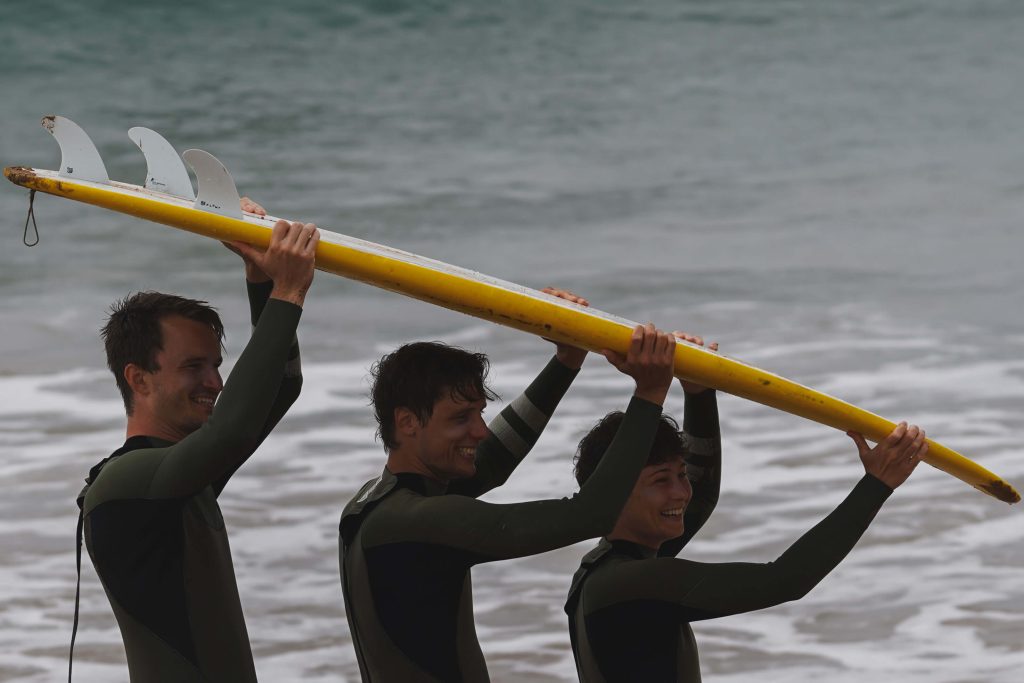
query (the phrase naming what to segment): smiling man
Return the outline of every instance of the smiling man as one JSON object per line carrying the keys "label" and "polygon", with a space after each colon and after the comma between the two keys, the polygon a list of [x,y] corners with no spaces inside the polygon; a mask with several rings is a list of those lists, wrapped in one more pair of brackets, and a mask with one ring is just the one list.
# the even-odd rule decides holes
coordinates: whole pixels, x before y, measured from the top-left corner
{"label": "smiling man", "polygon": [[[589,683],[637,681],[645,683],[696,682],[701,680],[697,647],[689,623],[761,609],[803,597],[849,553],[892,491],[904,482],[929,449],[923,431],[903,423],[873,449],[857,434],[850,434],[856,443],[866,474],[837,508],[773,562],[712,564],[677,559],[673,557],[697,529],[687,528],[706,519],[707,500],[700,492],[702,483],[691,485],[688,470],[696,469],[691,445],[674,433],[672,422],[662,419],[654,446],[615,527],[584,559],[574,577],[565,609],[568,615],[571,641],[580,680]],[[609,415],[580,442],[576,473],[582,487],[603,458],[604,447],[621,416]],[[696,503],[703,511],[691,514]]]}
{"label": "smiling man", "polygon": [[375,368],[373,402],[388,462],[382,476],[367,483],[345,508],[340,525],[341,578],[348,619],[363,681],[427,682],[487,681],[488,675],[473,621],[470,569],[477,564],[541,553],[609,532],[646,458],[671,379],[674,339],[650,326],[636,328],[628,356],[609,355],[619,370],[634,378],[637,388],[603,462],[580,493],[572,498],[503,505],[480,502],[477,497],[503,483],[532,447],[582,363],[586,352],[563,346],[534,382],[487,426],[481,414],[492,395],[486,384],[487,357],[436,343],[411,343],[384,357]]}
{"label": "smiling man", "polygon": [[298,396],[301,384],[296,328],[312,277],[318,231],[314,225],[279,221],[265,253],[243,244],[232,245],[245,260],[253,334],[225,385],[221,379],[223,326],[216,312],[203,302],[155,292],[137,293],[116,304],[102,332],[110,365],[128,414],[125,445],[91,469],[79,499],[86,546],[109,599],[122,634],[131,681],[256,681],[256,674],[237,589],[224,521],[217,500],[232,475],[252,454]]}

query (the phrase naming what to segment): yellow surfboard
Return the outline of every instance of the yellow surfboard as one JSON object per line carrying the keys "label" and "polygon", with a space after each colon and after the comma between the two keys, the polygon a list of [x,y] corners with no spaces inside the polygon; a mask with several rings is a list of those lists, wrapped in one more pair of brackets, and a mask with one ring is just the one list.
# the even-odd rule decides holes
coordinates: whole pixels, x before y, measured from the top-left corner
{"label": "yellow surfboard", "polygon": [[[636,323],[469,270],[322,229],[316,268],[502,325],[593,350],[610,349],[625,353]],[[276,218],[241,213],[231,176],[214,157],[195,149],[184,153],[199,179],[198,198],[187,197],[192,185],[184,188],[176,168],[178,196],[157,190],[174,186],[174,178],[159,169],[160,159],[148,152],[147,188],[108,180],[93,166],[90,179],[79,177],[89,158],[69,159],[68,141],[56,135],[64,153],[60,172],[18,167],[5,168],[4,175],[17,185],[145,219],[219,240],[237,240],[266,247]],[[845,431],[852,430],[878,442],[896,427],[893,422],[833,397],[723,355],[680,341],[676,347],[675,366],[677,376]],[[924,461],[995,498],[1011,504],[1020,501],[1020,494],[1009,484],[985,468],[929,438],[929,451]],[[147,130],[141,141],[132,135],[144,152],[158,145],[144,136],[153,132]],[[61,125],[68,120],[52,116]]]}

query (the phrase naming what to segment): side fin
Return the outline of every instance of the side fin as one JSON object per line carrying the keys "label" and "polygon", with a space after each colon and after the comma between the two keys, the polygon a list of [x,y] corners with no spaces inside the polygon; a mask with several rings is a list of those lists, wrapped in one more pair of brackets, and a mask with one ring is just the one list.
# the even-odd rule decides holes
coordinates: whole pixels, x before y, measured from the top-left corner
{"label": "side fin", "polygon": [[223,164],[210,153],[198,149],[189,149],[184,152],[182,156],[195,172],[198,182],[198,191],[194,208],[234,218],[242,219],[243,215],[240,206],[240,198],[235,184],[231,176]]}
{"label": "side fin", "polygon": [[187,170],[180,157],[171,144],[157,132],[145,127],[132,127],[128,133],[129,137],[141,150],[147,162],[147,171],[145,185],[147,189],[176,196],[193,201],[196,196]]}
{"label": "side fin", "polygon": [[62,155],[59,176],[101,183],[109,183],[109,177],[99,153],[94,144],[84,130],[71,120],[58,115],[49,115],[42,117],[41,125],[54,136],[60,147]]}

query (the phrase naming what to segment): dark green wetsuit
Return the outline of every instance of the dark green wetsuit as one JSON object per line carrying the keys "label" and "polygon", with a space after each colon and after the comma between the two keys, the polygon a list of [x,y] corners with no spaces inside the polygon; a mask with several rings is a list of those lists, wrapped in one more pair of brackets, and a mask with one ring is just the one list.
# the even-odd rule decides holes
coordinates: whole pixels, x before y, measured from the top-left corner
{"label": "dark green wetsuit", "polygon": [[209,681],[218,683],[257,680],[238,594],[224,522],[216,499],[232,475],[250,456],[298,396],[301,383],[295,332],[302,308],[276,299],[267,300],[272,284],[249,285],[250,306],[255,327],[250,342],[238,360],[207,423],[176,444],[142,435],[129,438],[123,447],[91,470],[84,493],[85,541],[122,632],[131,680],[139,683]]}
{"label": "dark green wetsuit", "polygon": [[764,608],[803,597],[849,553],[892,490],[873,476],[865,475],[845,500],[835,510],[771,564],[722,563],[710,564],[657,556],[654,550],[625,541],[603,541],[583,559],[580,570],[576,573],[566,606],[580,681],[591,683],[634,681],[648,683],[700,681],[699,658],[690,623]]}
{"label": "dark green wetsuit", "polygon": [[610,531],[645,461],[661,411],[660,406],[633,397],[622,425],[600,466],[577,496],[567,499],[500,505],[477,501],[478,496],[503,483],[533,445],[575,374],[554,359],[534,382],[490,424],[491,435],[477,448],[477,474],[471,479],[453,482],[447,488],[424,477],[407,473],[395,475],[386,469],[381,477],[367,483],[345,509],[341,521],[341,577],[350,629],[364,681],[410,682],[439,681],[446,683],[489,680],[473,621],[470,568],[480,563],[541,553]]}

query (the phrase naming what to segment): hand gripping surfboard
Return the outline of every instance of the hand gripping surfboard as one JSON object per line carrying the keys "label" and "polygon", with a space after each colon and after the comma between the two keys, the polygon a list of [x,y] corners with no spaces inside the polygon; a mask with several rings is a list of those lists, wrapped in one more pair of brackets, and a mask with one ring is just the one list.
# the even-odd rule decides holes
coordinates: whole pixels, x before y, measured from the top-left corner
{"label": "hand gripping surfboard", "polygon": [[[59,172],[12,166],[3,171],[10,181],[23,187],[79,201],[220,240],[238,240],[265,247],[277,218],[241,212],[236,186],[226,168],[213,156],[201,150],[188,150],[182,155],[198,177],[198,191],[194,193],[186,168],[172,146],[157,133],[145,128],[132,128],[129,135],[147,158],[147,177],[143,187],[110,180],[97,150],[82,128],[62,116],[46,116],[42,124],[59,142],[62,156]],[[626,352],[635,322],[459,267],[342,234],[322,230],[316,261],[319,269],[526,332],[597,351],[604,349]],[[895,423],[838,399],[734,359],[679,340],[675,353],[675,375],[845,431],[856,431],[876,442],[894,429]],[[1021,499],[1017,491],[1000,477],[932,439],[924,461],[999,500],[1014,504]]]}

